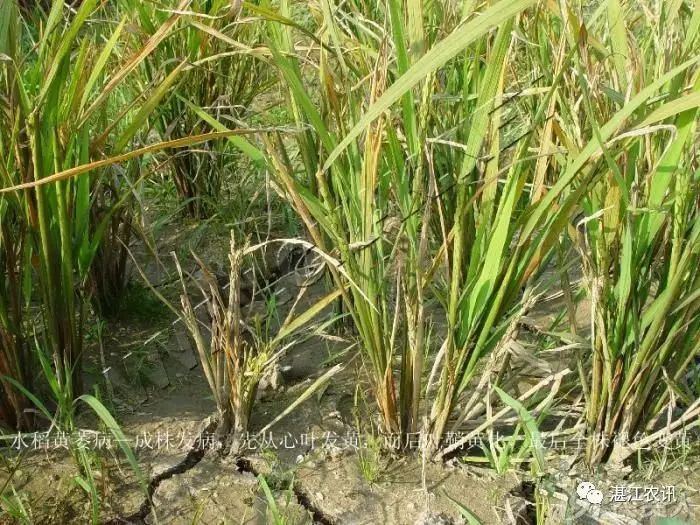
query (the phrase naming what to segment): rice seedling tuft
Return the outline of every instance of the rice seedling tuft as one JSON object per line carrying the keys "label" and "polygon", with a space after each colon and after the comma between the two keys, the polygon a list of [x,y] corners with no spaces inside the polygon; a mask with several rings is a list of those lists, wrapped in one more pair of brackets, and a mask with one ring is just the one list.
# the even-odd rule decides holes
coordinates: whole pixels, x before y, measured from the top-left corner
{"label": "rice seedling tuft", "polygon": [[[243,264],[246,257],[265,247],[267,243],[251,246],[247,243],[238,246],[232,229],[229,257],[229,273],[227,282],[221,283],[216,276],[198,256],[193,255],[199,266],[202,279],[193,279],[204,301],[194,306],[188,289],[188,281],[177,257],[173,252],[182,287],[180,316],[192,340],[217,407],[216,422],[216,432],[220,446],[234,454],[238,454],[248,431],[252,411],[256,400],[258,387],[262,378],[274,368],[285,351],[296,343],[292,337],[339,295],[335,291],[312,305],[303,313],[297,315],[293,307],[274,334],[270,326],[258,317],[252,326],[247,324],[242,314],[242,307],[256,296],[244,299],[241,292],[243,287]],[[301,402],[339,368],[335,367],[305,391],[296,401]],[[266,430],[275,420],[260,432]],[[295,408],[294,404],[286,410]],[[207,310],[199,309],[203,305]]]}

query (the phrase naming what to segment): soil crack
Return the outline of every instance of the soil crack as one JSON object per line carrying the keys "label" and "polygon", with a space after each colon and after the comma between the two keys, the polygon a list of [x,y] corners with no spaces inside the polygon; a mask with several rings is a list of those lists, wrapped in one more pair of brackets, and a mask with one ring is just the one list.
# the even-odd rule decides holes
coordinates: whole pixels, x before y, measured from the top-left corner
{"label": "soil crack", "polygon": [[[311,513],[314,524],[321,525],[336,525],[336,521],[313,504],[308,494],[302,489],[298,483],[294,483],[292,489],[298,504]],[[244,472],[249,473],[257,477],[259,473],[248,459],[240,456],[236,461],[236,465],[239,472]]]}
{"label": "soil crack", "polygon": [[153,477],[148,484],[146,498],[136,512],[126,517],[117,517],[105,522],[105,525],[141,525],[145,524],[145,519],[151,512],[153,505],[153,496],[160,484],[164,481],[173,477],[184,473],[193,468],[202,460],[206,453],[208,447],[206,438],[213,431],[216,426],[216,421],[209,424],[198,436],[186,456],[181,462]]}
{"label": "soil crack", "polygon": [[[160,484],[164,481],[178,475],[182,474],[195,467],[204,457],[208,449],[206,437],[212,433],[217,423],[213,421],[199,434],[186,456],[181,462],[153,477],[148,484],[146,497],[137,511],[130,515],[123,517],[116,517],[106,521],[104,525],[145,525],[146,519],[153,509],[153,497]],[[311,514],[315,525],[336,525],[335,520],[313,504],[308,494],[302,489],[298,483],[294,483],[293,490],[297,503]],[[260,474],[248,459],[239,456],[236,460],[236,466],[239,473],[248,472],[256,477]]]}

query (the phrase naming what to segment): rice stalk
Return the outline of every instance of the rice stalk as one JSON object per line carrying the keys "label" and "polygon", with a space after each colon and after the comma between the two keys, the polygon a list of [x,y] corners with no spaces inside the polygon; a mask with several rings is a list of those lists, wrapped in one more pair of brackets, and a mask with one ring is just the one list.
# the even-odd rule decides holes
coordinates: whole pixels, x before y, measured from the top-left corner
{"label": "rice stalk", "polygon": [[[337,293],[332,293],[313,304],[303,313],[296,314],[293,308],[275,332],[270,326],[261,326],[273,322],[270,316],[251,326],[245,322],[242,310],[243,300],[241,295],[244,259],[263,247],[265,243],[251,246],[247,243],[238,245],[232,229],[229,257],[229,269],[228,282],[223,286],[207,266],[194,254],[202,276],[194,281],[204,299],[202,303],[207,310],[200,310],[192,303],[192,294],[188,289],[188,280],[177,257],[173,254],[182,287],[180,316],[192,340],[206,379],[216,404],[216,432],[220,444],[232,453],[238,453],[249,428],[251,416],[261,379],[275,367],[281,357],[294,343],[294,337],[305,327],[332,301],[337,297]],[[311,394],[322,382],[326,381],[340,369],[336,367],[316,382],[285,411],[266,427],[263,431],[286,415]]]}
{"label": "rice stalk", "polygon": [[[211,118],[225,120],[238,128],[240,119],[251,113],[251,105],[257,94],[265,90],[267,83],[262,52],[257,49],[261,25],[258,20],[245,17],[240,8],[234,10],[230,1],[224,0],[205,1],[189,1],[176,30],[160,44],[149,61],[145,62],[141,69],[142,82],[146,85],[154,83],[169,70],[173,72],[184,63],[188,64],[173,86],[174,94],[159,101],[156,110],[155,128],[164,142],[212,131]],[[226,142],[212,142],[203,144],[200,149],[166,150],[176,192],[189,216],[203,218],[211,215],[216,211],[221,192],[229,182],[227,173],[235,172],[240,161],[235,154],[237,148],[246,150],[247,142],[243,137],[233,137],[234,149]],[[171,14],[154,4],[138,2],[126,2],[137,15],[139,25],[147,35],[154,35]],[[153,63],[162,64],[162,68],[154,68]]]}
{"label": "rice stalk", "polygon": [[[0,141],[3,157],[3,189],[7,193],[4,202],[16,202],[18,229],[26,254],[21,260],[22,272],[33,280],[23,283],[20,304],[27,305],[38,291],[42,343],[52,354],[59,383],[74,396],[82,391],[82,361],[85,319],[88,314],[90,269],[114,210],[95,215],[94,201],[97,197],[100,173],[94,171],[78,179],[49,182],[51,175],[88,163],[108,150],[113,156],[125,148],[147,120],[155,101],[169,88],[167,84],[156,84],[127,105],[134,112],[122,112],[97,136],[91,126],[104,124],[113,103],[122,101],[116,89],[137,65],[146,58],[157,42],[153,39],[132,57],[122,58],[117,43],[123,34],[125,20],[109,31],[99,24],[87,23],[91,16],[101,8],[95,0],[83,1],[74,13],[66,10],[63,2],[56,0],[42,25],[35,31],[22,24],[14,3],[3,3],[2,20],[11,29],[4,44],[5,57],[0,66],[0,75],[7,94],[2,103]],[[15,187],[22,184],[41,185],[30,191],[18,192]]]}
{"label": "rice stalk", "polygon": [[[697,27],[687,35],[680,31],[685,17],[664,4],[661,17],[669,22],[660,35],[651,23],[645,31],[630,31],[627,15],[618,2],[610,2],[608,9],[616,15],[614,21],[597,20],[591,27],[606,36],[600,39],[619,53],[613,63],[587,58],[579,48],[578,71],[596,82],[580,82],[579,92],[584,104],[586,122],[594,136],[601,133],[596,117],[624,100],[625,108],[645,91],[637,79],[658,77],[658,71],[684,69],[654,88],[633,118],[631,129],[603,146],[598,162],[602,177],[582,204],[584,214],[576,238],[583,263],[586,290],[591,302],[591,363],[581,379],[587,383],[586,412],[585,420],[587,436],[586,463],[592,468],[604,462],[619,466],[635,449],[635,443],[663,426],[682,420],[685,409],[691,410],[696,395],[686,382],[686,375],[700,351],[700,316],[697,299],[700,244],[700,218],[698,214],[698,168],[693,138],[696,133],[700,83],[697,65]],[[617,92],[619,99],[606,99],[603,93],[605,79]],[[683,48],[682,54],[668,54],[668,49]],[[694,64],[684,68],[686,57]],[[656,440],[669,437],[662,432]]]}

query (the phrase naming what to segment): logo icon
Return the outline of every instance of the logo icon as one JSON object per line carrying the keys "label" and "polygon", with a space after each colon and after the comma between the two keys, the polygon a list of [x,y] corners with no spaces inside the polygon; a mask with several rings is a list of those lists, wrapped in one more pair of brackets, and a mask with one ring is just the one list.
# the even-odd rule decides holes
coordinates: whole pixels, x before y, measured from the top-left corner
{"label": "logo icon", "polygon": [[596,489],[593,483],[585,481],[578,484],[576,491],[579,499],[586,500],[592,504],[596,505],[600,505],[603,500],[603,496],[602,492]]}

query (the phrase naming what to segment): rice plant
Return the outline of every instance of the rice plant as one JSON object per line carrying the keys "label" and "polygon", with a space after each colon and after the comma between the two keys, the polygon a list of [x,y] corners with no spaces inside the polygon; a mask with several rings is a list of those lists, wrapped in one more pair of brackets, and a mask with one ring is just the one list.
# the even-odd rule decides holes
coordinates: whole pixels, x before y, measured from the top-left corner
{"label": "rice plant", "polygon": [[[572,182],[573,174],[544,200],[526,198],[523,189],[530,180],[527,137],[503,144],[501,118],[507,101],[503,91],[516,14],[529,6],[529,2],[508,2],[477,14],[470,10],[459,14],[435,4],[420,10],[426,19],[452,20],[457,28],[443,40],[415,20],[404,21],[399,3],[388,2],[385,17],[392,24],[388,35],[342,12],[324,13],[326,33],[321,36],[318,85],[322,86],[321,111],[317,111],[309,91],[304,88],[302,68],[288,58],[294,55],[288,28],[273,35],[273,55],[289,87],[290,114],[297,115],[299,160],[293,159],[283,138],[269,139],[268,147],[281,189],[304,220],[313,242],[340,257],[352,281],[344,300],[356,326],[369,365],[385,433],[413,432],[426,421],[425,433],[435,451],[465,393],[481,362],[502,340],[520,307],[523,288],[546,260],[547,253],[565,226],[563,219],[586,187],[585,180],[576,192],[566,193],[559,215],[541,216]],[[433,293],[446,312],[449,333],[437,356],[432,357],[431,381],[426,383],[424,359],[427,352],[425,306]],[[450,116],[444,119],[431,108],[442,95],[450,101]],[[534,128],[544,125],[545,98],[527,125]],[[539,212],[539,222],[529,225],[528,237],[523,235],[525,221]],[[419,406],[427,391],[429,408],[420,416]],[[394,102],[398,105],[395,116],[384,116]],[[355,90],[337,91],[339,85],[356,85]],[[365,51],[372,44],[387,42],[391,36],[393,42]],[[452,58],[459,66],[442,68]],[[297,163],[303,167],[302,177],[297,174]],[[468,23],[459,27],[460,14]],[[478,97],[466,95],[476,89]]]}
{"label": "rice plant", "polygon": [[[153,59],[173,72],[187,64],[174,87],[174,93],[160,101],[156,109],[157,117],[154,122],[162,140],[172,140],[212,131],[212,120],[220,119],[230,127],[239,127],[240,119],[251,111],[251,104],[256,95],[266,89],[265,65],[258,47],[260,24],[244,15],[240,3],[224,0],[188,2],[178,27],[169,37],[163,40],[155,51]],[[236,136],[233,146],[225,141],[205,143],[198,148],[165,151],[176,192],[187,214],[195,218],[207,217],[217,211],[217,202],[224,187],[230,182],[228,172],[238,172],[238,165],[241,161],[238,147],[250,152],[252,147],[247,145],[245,139]],[[147,36],[156,34],[171,14],[170,10],[150,3],[126,2],[128,8],[136,13],[139,24]],[[149,60],[141,68],[144,86],[156,83],[168,72],[154,67]]]}
{"label": "rice plant", "polygon": [[[221,445],[235,455],[239,452],[247,432],[260,381],[276,365],[287,349],[294,345],[293,336],[339,295],[335,291],[317,302],[297,316],[293,307],[274,335],[260,320],[253,326],[247,325],[242,314],[242,306],[245,302],[241,294],[244,257],[265,246],[238,245],[232,230],[229,258],[230,269],[227,283],[221,283],[208,267],[194,254],[202,275],[201,280],[193,279],[205,301],[194,306],[188,288],[188,281],[178,260],[173,251],[182,287],[180,316],[192,340],[208,384],[216,403],[216,433]],[[313,384],[309,390],[314,390],[318,386]],[[207,308],[198,310],[202,305]]]}
{"label": "rice plant", "polygon": [[[700,350],[700,314],[698,310],[700,231],[696,142],[698,94],[697,24],[687,32],[681,31],[683,16],[670,5],[663,5],[659,16],[667,23],[662,31],[649,22],[643,31],[630,32],[630,18],[619,2],[608,2],[608,21],[603,11],[591,21],[592,29],[605,36],[603,42],[617,52],[613,61],[587,56],[578,48],[579,95],[585,110],[581,118],[586,131],[602,143],[595,167],[602,175],[582,204],[584,217],[579,221],[576,236],[583,263],[585,286],[591,302],[591,339],[592,361],[581,379],[586,385],[587,464],[592,467],[606,461],[619,465],[645,442],[647,446],[668,436],[698,415],[697,395],[688,388],[686,376]],[[615,112],[621,105],[630,122],[611,141],[599,125],[598,115]],[[672,416],[669,410],[683,406],[680,414]],[[576,132],[572,121],[565,133]]]}
{"label": "rice plant", "polygon": [[[302,217],[313,243],[340,258],[352,282],[342,299],[355,324],[372,379],[385,433],[406,433],[417,429],[425,344],[424,294],[430,220],[433,215],[433,200],[437,192],[434,167],[426,143],[436,117],[429,112],[433,96],[440,87],[433,73],[452,57],[526,4],[512,6],[499,17],[492,10],[484,27],[455,30],[446,40],[427,42],[422,20],[405,20],[399,2],[387,2],[385,11],[374,5],[391,27],[365,24],[375,12],[362,12],[363,5],[333,6],[323,10],[323,31],[316,36],[320,46],[317,85],[321,86],[320,111],[310,88],[305,86],[303,67],[295,60],[290,28],[274,30],[271,38],[272,54],[288,86],[289,114],[294,115],[300,131],[295,135],[300,158],[293,159],[284,140],[278,137],[268,140],[268,149],[282,191]],[[391,102],[403,101],[395,117],[382,115]],[[434,3],[426,19],[443,16],[442,7]],[[331,269],[336,285],[345,285],[339,275]],[[426,78],[422,91],[409,89]],[[401,359],[397,376],[394,370],[395,358]],[[435,47],[424,56],[426,43]],[[302,177],[297,175],[297,163],[303,167]],[[289,15],[283,3],[282,15]]]}
{"label": "rice plant", "polygon": [[[14,3],[3,2],[2,25],[8,28],[4,45],[5,57],[0,72],[6,92],[0,117],[3,158],[3,180],[6,188],[24,183],[42,182],[55,173],[90,162],[107,149],[113,155],[124,149],[146,121],[154,105],[168,88],[169,82],[154,84],[143,101],[141,93],[130,105],[132,112],[122,112],[107,125],[106,113],[112,109],[114,91],[167,33],[168,25],[132,57],[120,57],[118,43],[126,24],[125,18],[112,30],[87,21],[100,7],[96,1],[84,1],[74,13],[56,0],[42,24],[34,32],[27,29]],[[14,231],[23,237],[11,240],[15,246],[23,245],[27,255],[18,261],[28,277],[33,272],[40,299],[41,333],[45,346],[51,350],[60,383],[76,393],[82,392],[82,364],[84,324],[88,313],[90,268],[112,216],[111,211],[95,215],[95,203],[100,171],[80,177],[43,185],[27,192],[13,194],[5,199],[18,201],[15,218],[20,224]],[[24,282],[20,305],[30,301],[33,286]],[[106,125],[98,134],[93,133],[93,125]],[[41,18],[41,12],[31,15]]]}

